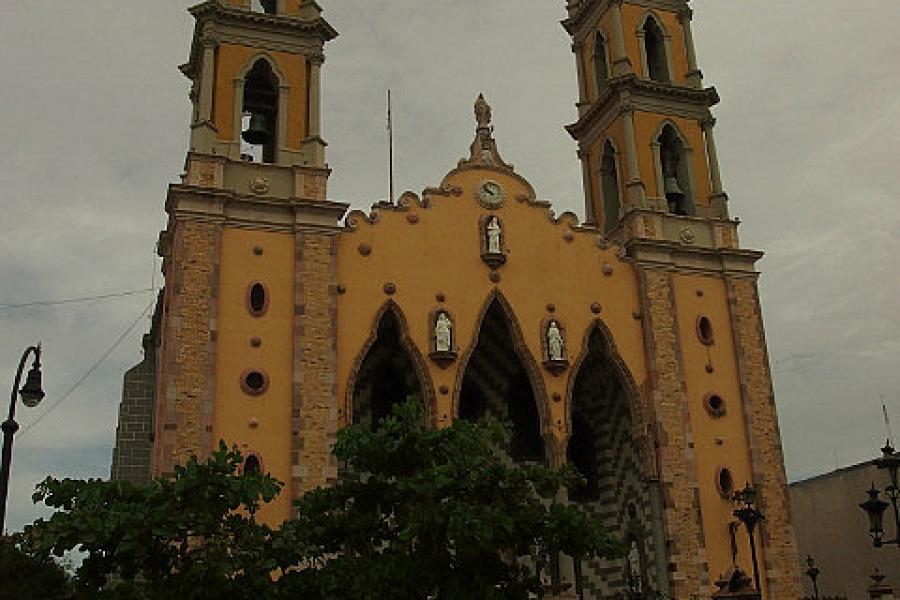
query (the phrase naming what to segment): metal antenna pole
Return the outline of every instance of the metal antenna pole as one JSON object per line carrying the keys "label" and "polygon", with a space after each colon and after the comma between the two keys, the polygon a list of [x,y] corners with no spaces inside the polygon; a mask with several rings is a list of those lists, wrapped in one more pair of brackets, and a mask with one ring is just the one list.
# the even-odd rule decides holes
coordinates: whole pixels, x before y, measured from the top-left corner
{"label": "metal antenna pole", "polygon": [[888,435],[888,439],[891,446],[894,446],[894,441],[890,421],[888,410],[884,401],[884,397],[882,394],[882,406],[885,423]]}
{"label": "metal antenna pole", "polygon": [[389,153],[389,200],[392,205],[394,202],[394,162],[393,139],[393,126],[392,113],[391,92],[390,88],[387,92],[388,112]]}

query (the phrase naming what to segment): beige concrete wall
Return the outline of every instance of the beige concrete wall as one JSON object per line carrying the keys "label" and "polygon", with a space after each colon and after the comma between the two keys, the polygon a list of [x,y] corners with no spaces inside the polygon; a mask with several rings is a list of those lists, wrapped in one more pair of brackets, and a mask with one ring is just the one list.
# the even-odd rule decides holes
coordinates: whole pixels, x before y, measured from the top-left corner
{"label": "beige concrete wall", "polygon": [[[874,482],[882,491],[889,482],[888,473],[879,471],[870,463],[864,463],[790,485],[790,494],[798,546],[799,560],[804,571],[806,555],[812,555],[821,571],[819,578],[820,596],[845,596],[851,600],[868,599],[867,589],[872,583],[869,577],[877,566],[887,577],[886,582],[897,588],[900,584],[900,550],[895,546],[886,546],[880,549],[874,548],[868,533],[868,518],[857,505],[866,499],[866,492]],[[893,517],[887,514],[885,520],[888,540],[894,535]],[[811,595],[812,591],[808,578],[804,578],[806,593]]]}

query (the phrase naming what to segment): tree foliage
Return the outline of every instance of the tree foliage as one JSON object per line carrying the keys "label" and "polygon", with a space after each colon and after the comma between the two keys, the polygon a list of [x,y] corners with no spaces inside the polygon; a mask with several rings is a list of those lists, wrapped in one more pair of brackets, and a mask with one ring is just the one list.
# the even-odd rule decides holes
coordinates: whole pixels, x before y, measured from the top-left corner
{"label": "tree foliage", "polygon": [[274,531],[254,518],[256,510],[277,495],[282,485],[267,474],[241,473],[242,455],[222,445],[207,463],[194,459],[176,470],[174,478],[158,479],[143,487],[117,482],[46,479],[38,488],[34,498],[57,510],[49,520],[39,520],[25,530],[29,550],[36,556],[80,551],[85,557],[74,573],[74,584],[86,597],[140,599],[273,598],[411,599],[518,598],[544,594],[538,569],[546,570],[559,551],[575,556],[612,555],[620,550],[580,508],[553,502],[560,487],[576,485],[579,478],[571,471],[512,464],[499,449],[508,433],[497,424],[457,421],[446,429],[426,428],[420,402],[410,401],[396,409],[375,431],[355,425],[340,431],[333,453],[355,476],[342,478],[336,485],[307,493],[297,503],[297,516]]}
{"label": "tree foliage", "polygon": [[0,600],[64,600],[71,597],[72,592],[68,575],[62,567],[49,554],[36,552],[25,545],[22,534],[0,536]]}

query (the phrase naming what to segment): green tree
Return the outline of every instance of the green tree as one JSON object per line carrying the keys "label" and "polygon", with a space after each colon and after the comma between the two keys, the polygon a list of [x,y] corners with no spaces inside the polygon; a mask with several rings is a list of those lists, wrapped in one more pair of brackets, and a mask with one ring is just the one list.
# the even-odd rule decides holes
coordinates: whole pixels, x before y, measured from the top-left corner
{"label": "green tree", "polygon": [[498,449],[509,433],[498,424],[457,421],[447,429],[426,428],[421,404],[412,400],[400,406],[375,431],[355,425],[340,431],[333,453],[356,476],[343,479],[332,487],[313,490],[297,502],[297,517],[275,531],[256,521],[254,512],[277,495],[282,485],[268,475],[241,473],[242,455],[222,445],[206,464],[193,459],[169,477],[141,487],[122,482],[58,480],[50,478],[39,485],[34,498],[57,510],[53,515],[26,528],[27,547],[35,556],[62,555],[75,550],[85,556],[73,576],[75,589],[88,598],[143,599],[295,598],[360,600],[522,598],[545,594],[536,569],[546,569],[559,551],[575,556],[612,555],[620,550],[581,509],[552,502],[561,486],[576,485],[579,478],[571,471],[513,464]]}
{"label": "green tree", "polygon": [[23,544],[22,534],[0,536],[0,600],[64,600],[71,597],[72,592],[68,574],[50,555],[37,553]]}
{"label": "green tree", "polygon": [[61,556],[74,550],[85,555],[73,578],[78,592],[88,598],[125,598],[182,599],[275,597],[271,574],[277,567],[269,551],[272,531],[252,518],[261,503],[273,500],[282,485],[268,475],[240,474],[241,454],[222,445],[209,461],[201,465],[194,457],[186,465],[177,467],[174,478],[161,478],[141,487],[124,482],[64,480],[49,478],[39,485],[33,499],[58,510],[47,520],[40,519],[24,531],[33,551]]}
{"label": "green tree", "polygon": [[375,431],[357,425],[341,431],[334,449],[335,457],[360,477],[342,479],[337,485],[307,493],[297,504],[299,518],[286,524],[282,532],[306,550],[306,568],[288,572],[281,583],[302,597],[373,599],[437,598],[442,599],[523,598],[544,593],[534,566],[547,566],[559,550],[573,556],[612,555],[621,550],[581,508],[551,502],[562,485],[577,485],[580,479],[569,469],[554,471],[541,466],[520,466],[512,463],[498,449],[508,437],[508,431],[496,424],[457,420],[447,429],[426,428],[420,403],[412,401],[395,408],[393,416],[383,421]]}

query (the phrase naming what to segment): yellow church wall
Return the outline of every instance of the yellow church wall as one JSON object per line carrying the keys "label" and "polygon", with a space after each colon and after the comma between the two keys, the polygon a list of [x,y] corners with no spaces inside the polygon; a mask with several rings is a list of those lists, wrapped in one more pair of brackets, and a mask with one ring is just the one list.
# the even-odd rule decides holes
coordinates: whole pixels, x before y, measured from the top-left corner
{"label": "yellow church wall", "polygon": [[[719,468],[727,468],[732,472],[735,489],[739,489],[752,480],[746,426],[739,383],[728,299],[724,281],[720,278],[696,275],[675,275],[674,282],[679,337],[682,350],[696,473],[699,485],[700,507],[706,551],[712,576],[724,573],[732,564],[731,540],[727,524],[735,520],[732,513],[734,506],[731,500],[723,498],[715,484]],[[748,539],[745,530],[737,531],[738,561],[747,573],[752,572]],[[698,337],[696,322],[701,315],[709,318],[714,332],[714,344],[705,346]],[[725,415],[718,418],[711,417],[703,402],[709,393],[717,393],[725,402]],[[707,365],[712,365],[712,372],[707,372]],[[765,580],[764,570],[760,577]]]}
{"label": "yellow church wall", "polygon": [[[216,85],[214,103],[214,123],[222,140],[234,141],[236,135],[234,131],[235,90],[234,80],[250,67],[249,61],[262,53],[257,49],[230,44],[221,44],[217,50],[216,77],[218,82],[228,83]],[[265,53],[274,60],[284,77],[289,88],[287,108],[288,112],[287,140],[281,141],[281,146],[298,150],[307,128],[307,66],[303,56],[284,52],[273,51]]]}
{"label": "yellow church wall", "polygon": [[669,46],[673,73],[669,73],[673,83],[684,84],[688,70],[683,29],[675,12],[660,10],[649,10],[641,6],[626,3],[622,4],[621,10],[625,37],[626,52],[630,60],[635,73],[640,74],[644,73],[643,57],[637,32],[642,25],[645,15],[649,12],[656,16],[662,25],[663,29],[671,38]]}
{"label": "yellow church wall", "polygon": [[[580,353],[587,330],[598,317],[610,329],[619,352],[639,387],[646,378],[641,323],[633,315],[639,308],[637,282],[632,267],[617,257],[617,248],[599,249],[597,231],[573,231],[567,216],[554,223],[548,217],[548,209],[516,198],[530,195],[530,187],[517,177],[486,169],[466,169],[452,173],[443,183],[463,190],[461,196],[434,196],[428,209],[413,201],[408,211],[381,210],[376,222],[370,224],[358,213],[350,216],[357,229],[345,232],[339,239],[337,281],[347,290],[338,297],[337,387],[341,421],[347,422],[351,408],[348,403],[349,379],[374,328],[377,311],[390,299],[397,303],[405,318],[410,337],[420,354],[427,357],[431,342],[429,313],[440,306],[450,311],[454,319],[454,334],[460,357],[444,370],[425,357],[436,399],[435,413],[439,425],[447,425],[453,417],[453,399],[459,392],[462,363],[476,340],[479,317],[494,289],[503,294],[515,314],[527,351],[538,365],[542,360],[542,321],[551,315],[564,326],[569,360],[574,363]],[[490,269],[481,260],[480,217],[493,213],[501,219],[508,262],[498,269],[501,279],[496,285],[489,280]],[[573,368],[556,377],[539,366],[538,370],[546,392],[543,409],[549,417],[544,429],[560,433],[566,428],[565,399]],[[475,190],[487,178],[503,185],[506,200],[501,208],[492,212],[481,207],[475,199]],[[389,297],[383,289],[386,283],[394,283],[397,292]],[[600,316],[593,313],[590,306],[597,301],[603,306]],[[372,249],[368,256],[360,255],[360,244]],[[447,295],[443,305],[435,299],[438,293]],[[610,275],[603,274],[605,264],[612,268]],[[555,313],[548,312],[547,304],[555,304]],[[542,390],[535,390],[539,403]],[[557,393],[561,401],[551,400]]]}
{"label": "yellow church wall", "polygon": [[692,151],[691,169],[695,204],[699,206],[709,205],[710,182],[703,135],[699,123],[695,120],[671,116],[660,116],[659,114],[635,111],[635,132],[639,167],[648,197],[663,197],[663,192],[659,187],[656,178],[656,170],[651,143],[663,123],[668,120],[674,123]]}
{"label": "yellow church wall", "polygon": [[[291,234],[232,228],[225,228],[222,235],[220,258],[221,270],[219,275],[215,393],[216,400],[213,417],[213,443],[223,438],[229,445],[238,444],[243,454],[256,453],[264,470],[288,485],[273,503],[261,509],[259,516],[265,522],[275,525],[290,517],[291,495],[289,488],[291,477],[292,401],[293,386],[294,238]],[[255,282],[262,282],[268,290],[268,308],[262,316],[253,316],[248,309],[248,289]],[[241,376],[249,369],[259,370],[268,376],[268,387],[262,395],[250,396],[241,387]],[[258,338],[262,344],[257,348],[251,347],[251,338]],[[264,251],[260,256],[253,252],[258,245]]]}

